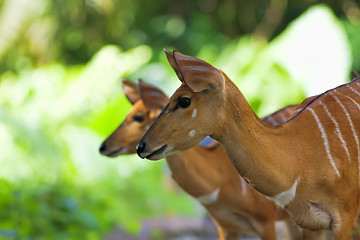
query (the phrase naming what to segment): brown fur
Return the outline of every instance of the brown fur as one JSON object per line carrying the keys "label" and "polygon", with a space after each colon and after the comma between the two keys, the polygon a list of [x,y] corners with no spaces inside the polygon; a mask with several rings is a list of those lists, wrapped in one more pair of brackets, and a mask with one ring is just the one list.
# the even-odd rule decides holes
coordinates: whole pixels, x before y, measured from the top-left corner
{"label": "brown fur", "polygon": [[[220,239],[239,239],[241,232],[257,234],[263,239],[276,239],[274,225],[276,220],[287,220],[289,225],[292,224],[286,211],[264,196],[251,188],[250,189],[233,167],[226,154],[223,148],[217,144],[213,144],[211,148],[205,148],[198,145],[184,152],[167,157],[166,160],[172,173],[172,177],[181,188],[190,195],[195,198],[211,194],[215,189],[220,188],[220,192],[216,201],[210,204],[202,204],[217,225]],[[155,120],[162,107],[169,101],[163,98],[164,94],[159,90],[143,82],[140,82],[141,99],[136,102],[126,117],[125,121],[119,127],[102,145],[102,154],[114,157],[117,149],[121,149],[125,154],[135,153],[136,146],[135,139],[139,140],[146,131],[148,126]],[[144,121],[140,123],[132,120],[136,115],[144,115]],[[292,112],[284,108],[284,113],[288,118]],[[298,236],[297,229],[291,233]],[[153,96],[159,96],[154,99]]]}
{"label": "brown fur", "polygon": [[[336,240],[343,239],[350,239],[359,211],[359,159],[358,146],[355,140],[345,113],[335,101],[335,95],[343,103],[348,110],[355,127],[356,134],[360,139],[360,111],[348,96],[360,103],[360,98],[355,93],[351,93],[349,86],[360,92],[360,88],[356,81],[315,97],[306,100],[292,120],[278,127],[271,126],[260,120],[250,107],[243,95],[228,77],[220,71],[221,77],[215,74],[217,68],[213,68],[207,74],[207,79],[203,79],[199,86],[206,86],[206,82],[209,77],[211,86],[217,86],[198,91],[198,82],[191,77],[184,78],[181,85],[169,100],[169,106],[153,124],[138,144],[145,147],[137,153],[142,157],[153,159],[169,156],[173,153],[186,150],[197,144],[204,136],[209,135],[221,143],[233,164],[242,177],[248,181],[250,185],[260,192],[268,196],[273,197],[290,189],[298,182],[295,194],[284,203],[294,219],[301,227],[312,230],[326,229],[331,230]],[[183,76],[191,76],[194,71],[197,76],[196,67],[187,67],[192,64],[197,64],[200,60],[174,51],[172,56],[176,65],[170,63],[177,72],[187,71]],[[318,114],[327,135],[332,155],[339,171],[339,177],[331,164],[325,148],[324,137],[315,118],[311,112],[311,108]],[[328,106],[332,116],[339,123],[350,152],[350,158],[346,159],[346,154],[339,140],[335,126],[327,113],[323,109],[324,105]],[[183,96],[190,97],[191,104],[188,108],[175,109],[178,99]],[[191,118],[191,113],[196,107],[198,114],[196,118]],[[159,146],[165,146],[169,146],[162,152],[156,152]],[[188,134],[192,129],[196,129],[196,133],[193,137]],[[190,86],[196,85],[193,90]],[[178,56],[181,61],[177,62]]]}

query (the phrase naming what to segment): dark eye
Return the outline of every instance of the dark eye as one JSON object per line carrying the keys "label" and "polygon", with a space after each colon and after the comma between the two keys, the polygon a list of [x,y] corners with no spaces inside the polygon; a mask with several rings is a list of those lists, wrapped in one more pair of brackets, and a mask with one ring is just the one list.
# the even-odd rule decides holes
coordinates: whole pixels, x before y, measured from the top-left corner
{"label": "dark eye", "polygon": [[191,99],[187,97],[180,97],[178,100],[178,102],[176,108],[187,108],[190,104],[191,103]]}
{"label": "dark eye", "polygon": [[133,121],[140,122],[144,121],[144,118],[146,118],[142,115],[136,115],[135,117],[134,115]]}

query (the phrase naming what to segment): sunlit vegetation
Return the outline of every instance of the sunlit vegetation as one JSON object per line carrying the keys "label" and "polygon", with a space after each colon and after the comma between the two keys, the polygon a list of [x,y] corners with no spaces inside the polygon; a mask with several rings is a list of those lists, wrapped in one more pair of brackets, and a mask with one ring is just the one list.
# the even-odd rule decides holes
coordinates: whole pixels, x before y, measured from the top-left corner
{"label": "sunlit vegetation", "polygon": [[202,211],[194,201],[175,186],[169,178],[164,161],[152,162],[129,156],[111,159],[100,156],[98,148],[102,140],[116,128],[131,107],[121,91],[121,78],[127,78],[135,82],[140,78],[161,88],[169,96],[180,83],[168,64],[162,49],[176,50],[204,59],[225,72],[241,89],[256,112],[262,116],[288,104],[298,103],[307,96],[316,94],[350,80],[350,70],[360,70],[360,10],[355,1],[348,0],[338,1],[339,5],[321,5],[308,9],[313,1],[271,1],[270,5],[264,1],[162,1],[106,0],[102,1],[58,0],[0,0],[0,195],[0,239],[101,239],[118,224],[135,234],[139,231],[142,219],[153,217],[182,215],[193,216],[201,215]]}

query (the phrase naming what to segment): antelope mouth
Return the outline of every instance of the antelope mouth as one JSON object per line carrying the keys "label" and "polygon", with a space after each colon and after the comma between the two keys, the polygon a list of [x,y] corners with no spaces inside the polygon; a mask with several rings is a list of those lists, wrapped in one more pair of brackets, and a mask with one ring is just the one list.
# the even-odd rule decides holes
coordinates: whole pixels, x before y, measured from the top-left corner
{"label": "antelope mouth", "polygon": [[147,159],[152,160],[158,160],[162,158],[164,158],[164,154],[163,154],[167,147],[167,144],[166,144],[157,150],[153,152],[147,156],[146,157]]}
{"label": "antelope mouth", "polygon": [[127,150],[125,148],[121,147],[119,148],[118,149],[107,153],[103,153],[103,155],[105,155],[109,157],[113,157],[112,158],[125,154],[126,154]]}

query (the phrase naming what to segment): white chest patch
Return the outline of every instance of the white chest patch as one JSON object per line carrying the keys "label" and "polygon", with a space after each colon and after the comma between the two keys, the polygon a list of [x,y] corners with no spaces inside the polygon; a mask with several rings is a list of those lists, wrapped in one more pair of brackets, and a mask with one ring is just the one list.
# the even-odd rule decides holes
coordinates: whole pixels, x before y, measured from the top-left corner
{"label": "white chest patch", "polygon": [[197,109],[194,109],[192,113],[192,117],[194,118],[197,114]]}
{"label": "white chest patch", "polygon": [[211,194],[207,195],[206,195],[199,197],[196,198],[200,203],[205,205],[210,204],[216,202],[220,191],[220,188],[218,188],[214,190]]}
{"label": "white chest patch", "polygon": [[269,198],[273,200],[283,207],[287,206],[295,197],[296,193],[297,186],[300,181],[298,178],[293,185],[289,190],[282,192],[274,196],[270,197]]}
{"label": "white chest patch", "polygon": [[189,136],[192,137],[196,134],[196,130],[192,130],[189,132]]}
{"label": "white chest patch", "polygon": [[240,180],[241,182],[242,187],[242,191],[241,191],[243,195],[246,195],[247,191],[247,187],[248,187],[246,182],[244,182],[246,181],[241,178]]}

